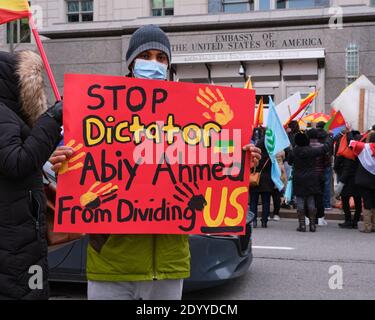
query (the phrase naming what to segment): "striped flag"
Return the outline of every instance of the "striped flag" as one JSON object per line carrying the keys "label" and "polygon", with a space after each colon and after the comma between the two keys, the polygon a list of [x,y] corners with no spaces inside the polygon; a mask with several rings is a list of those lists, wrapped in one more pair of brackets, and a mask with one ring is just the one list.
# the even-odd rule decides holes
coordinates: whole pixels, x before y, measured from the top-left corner
{"label": "striped flag", "polygon": [[219,153],[226,154],[233,153],[234,151],[234,141],[232,140],[220,140],[216,142],[214,149],[214,153]]}
{"label": "striped flag", "polygon": [[346,127],[346,122],[343,116],[340,111],[339,111],[335,113],[335,114],[326,124],[324,128],[327,131],[332,131],[334,136],[335,137],[343,131]]}
{"label": "striped flag", "polygon": [[30,12],[30,8],[27,0],[0,0],[0,24],[2,24],[6,23],[10,21],[29,17],[31,13]]}
{"label": "striped flag", "polygon": [[284,127],[288,127],[286,126],[293,120],[304,110],[312,103],[317,96],[319,91],[315,91],[315,92],[310,93],[307,97],[301,100],[300,103],[299,107],[296,112],[292,115],[284,125]]}
{"label": "striped flag", "polygon": [[360,161],[362,165],[367,171],[373,175],[375,175],[375,143],[365,143],[357,141],[351,141],[350,143],[350,147],[353,148],[353,153],[358,156],[358,158]]}
{"label": "striped flag", "polygon": [[254,126],[255,128],[259,126],[263,125],[264,119],[263,121],[264,115],[264,107],[263,98],[262,96],[260,100],[255,118]]}
{"label": "striped flag", "polygon": [[252,81],[251,80],[251,76],[249,76],[247,81],[246,82],[244,86],[244,89],[253,89]]}
{"label": "striped flag", "polygon": [[317,91],[310,93],[307,97],[301,100],[300,105],[300,109],[302,110],[306,108],[307,106],[311,104],[316,97],[318,93]]}

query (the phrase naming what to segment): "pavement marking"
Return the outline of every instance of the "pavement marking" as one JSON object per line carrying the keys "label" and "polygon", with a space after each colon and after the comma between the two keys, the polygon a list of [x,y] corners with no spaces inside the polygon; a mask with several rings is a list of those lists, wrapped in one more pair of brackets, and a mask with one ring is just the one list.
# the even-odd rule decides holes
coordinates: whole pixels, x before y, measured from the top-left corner
{"label": "pavement marking", "polygon": [[253,249],[261,249],[278,250],[295,250],[295,248],[291,247],[284,247],[268,246],[252,246]]}

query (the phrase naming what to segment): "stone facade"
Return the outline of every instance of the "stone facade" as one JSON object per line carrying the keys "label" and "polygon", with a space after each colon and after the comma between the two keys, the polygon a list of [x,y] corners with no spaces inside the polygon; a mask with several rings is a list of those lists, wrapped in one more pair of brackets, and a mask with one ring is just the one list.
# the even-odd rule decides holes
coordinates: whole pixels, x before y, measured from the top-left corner
{"label": "stone facade", "polygon": [[[331,5],[342,5],[344,17],[342,29],[333,28],[329,25],[335,12],[330,12],[330,8],[258,11],[234,14],[212,13],[214,2],[206,0],[183,1],[175,0],[175,16],[167,17],[150,17],[150,1],[122,1],[118,0],[94,1],[94,23],[66,23],[65,0],[36,0],[32,3],[43,7],[43,27],[40,32],[50,39],[45,41],[45,47],[60,90],[63,90],[63,78],[65,73],[89,73],[123,75],[127,73],[124,59],[131,33],[139,26],[150,23],[158,24],[168,33],[172,45],[174,78],[181,81],[213,83],[221,85],[244,86],[244,75],[239,74],[240,65],[244,66],[247,75],[251,75],[258,95],[273,95],[277,103],[296,91],[304,93],[319,89],[320,93],[315,106],[315,111],[329,111],[329,105],[346,85],[346,49],[351,42],[359,47],[359,74],[364,74],[375,84],[375,43],[372,39],[375,31],[375,8],[369,6],[370,0],[331,0]],[[0,42],[3,50],[7,50],[5,31],[0,33]],[[16,49],[32,48],[33,44],[25,45],[21,44]]]}

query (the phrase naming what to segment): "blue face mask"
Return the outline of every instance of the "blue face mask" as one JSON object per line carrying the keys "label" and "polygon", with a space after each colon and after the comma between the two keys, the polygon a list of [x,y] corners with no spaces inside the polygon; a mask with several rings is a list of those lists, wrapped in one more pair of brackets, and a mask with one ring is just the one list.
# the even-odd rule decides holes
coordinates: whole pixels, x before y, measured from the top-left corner
{"label": "blue face mask", "polygon": [[136,59],[135,62],[133,73],[135,78],[149,79],[162,80],[166,80],[167,78],[167,66],[164,64],[155,61],[151,61],[140,59]]}

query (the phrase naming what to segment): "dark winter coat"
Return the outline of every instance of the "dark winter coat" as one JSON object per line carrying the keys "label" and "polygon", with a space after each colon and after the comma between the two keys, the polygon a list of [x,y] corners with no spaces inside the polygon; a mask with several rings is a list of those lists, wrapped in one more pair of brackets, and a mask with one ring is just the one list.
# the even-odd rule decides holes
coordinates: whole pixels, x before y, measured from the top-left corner
{"label": "dark winter coat", "polygon": [[[43,114],[46,109],[46,98],[43,90],[42,63],[40,57],[29,51],[23,51],[16,55],[0,52],[0,299],[48,299],[48,278],[47,251],[45,213],[46,201],[43,188],[41,169],[53,151],[60,137],[60,126],[53,118]],[[29,268],[33,266],[41,267],[43,272],[43,289],[30,289],[29,282],[30,278],[36,271]]]}
{"label": "dark winter coat", "polygon": [[[326,162],[327,154],[323,154],[321,155],[316,157],[316,164],[315,169],[316,173],[322,177],[324,181],[324,175],[326,167]],[[311,139],[310,144],[311,147],[318,148],[324,145],[317,140],[318,139]]]}
{"label": "dark winter coat", "polygon": [[325,155],[332,147],[333,139],[330,137],[328,137],[326,143],[320,147],[302,146],[304,147],[296,146],[291,153],[288,161],[290,165],[293,165],[293,193],[297,196],[303,197],[308,196],[319,194],[321,191],[319,176],[316,172],[316,158],[320,156]]}
{"label": "dark winter coat", "polygon": [[272,164],[267,151],[264,144],[264,138],[262,138],[257,144],[256,146],[261,149],[262,153],[261,154],[262,157],[256,169],[256,173],[262,171],[260,178],[260,181],[259,186],[250,188],[250,192],[261,192],[259,193],[267,192],[272,193],[274,190],[275,186],[272,180],[271,176],[271,172]]}
{"label": "dark winter coat", "polygon": [[355,182],[360,188],[365,189],[375,190],[375,175],[372,174],[364,168],[360,162],[359,162],[355,177]]}
{"label": "dark winter coat", "polygon": [[337,181],[344,183],[344,187],[340,195],[346,197],[355,196],[359,196],[361,195],[358,187],[355,183],[355,178],[359,163],[358,159],[354,160],[349,159],[341,156],[337,157],[336,156],[334,168],[338,178]]}

